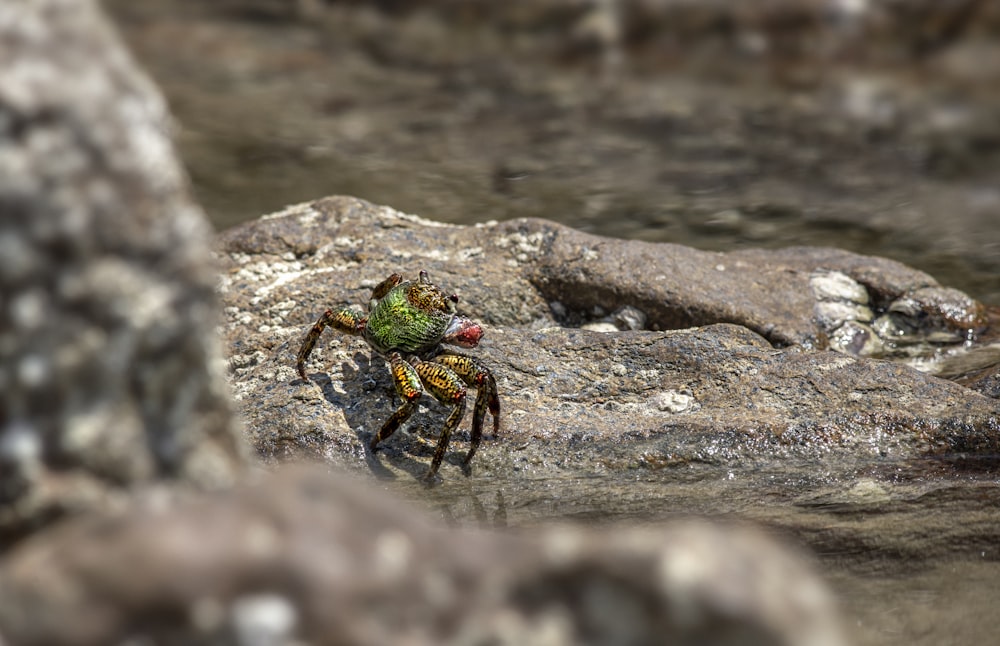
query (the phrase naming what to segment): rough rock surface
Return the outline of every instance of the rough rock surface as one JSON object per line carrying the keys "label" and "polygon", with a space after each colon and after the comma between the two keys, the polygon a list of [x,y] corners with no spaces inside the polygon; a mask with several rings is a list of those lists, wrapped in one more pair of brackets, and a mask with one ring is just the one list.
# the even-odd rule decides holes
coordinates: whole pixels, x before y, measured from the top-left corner
{"label": "rough rock surface", "polygon": [[565,527],[519,537],[484,532],[447,530],[354,480],[339,479],[314,469],[285,471],[238,490],[160,509],[137,509],[127,516],[99,516],[80,520],[18,548],[0,568],[0,624],[13,645],[149,643],[166,644],[440,644],[528,646],[695,644],[769,644],[793,646],[836,646],[843,643],[830,595],[801,557],[758,532],[743,527],[688,523],[665,527],[597,532]]}
{"label": "rough rock surface", "polygon": [[[504,413],[503,430],[476,459],[475,469],[486,478],[505,478],[516,472],[613,472],[697,463],[746,467],[785,458],[829,458],[851,465],[957,454],[993,454],[1000,446],[1000,405],[996,400],[897,363],[867,360],[813,348],[824,340],[810,278],[819,270],[838,271],[856,281],[881,305],[939,288],[931,277],[887,260],[828,249],[799,248],[773,252],[708,253],[673,245],[610,240],[534,219],[467,227],[440,225],[351,198],[330,198],[299,206],[228,231],[220,237],[227,339],[237,392],[255,445],[264,455],[279,457],[304,453],[381,470],[384,461],[414,472],[427,452],[419,438],[402,434],[388,443],[383,457],[366,455],[364,443],[396,406],[387,372],[361,339],[326,332],[307,367],[316,383],[304,383],[293,374],[294,355],[308,326],[327,307],[366,303],[371,287],[390,273],[427,270],[434,281],[461,296],[460,311],[487,324],[486,340],[475,353],[496,372]],[[623,307],[639,311],[653,330],[603,332],[564,326],[601,318]],[[433,435],[441,425],[440,408],[430,404],[416,427]],[[446,478],[461,477],[454,466],[443,470]]]}
{"label": "rough rock surface", "polygon": [[216,323],[215,275],[208,246],[209,229],[200,210],[192,204],[167,135],[168,117],[160,94],[136,68],[91,3],[68,0],[13,0],[0,3],[0,358],[0,545],[64,511],[104,506],[140,484],[166,477],[206,487],[232,482],[246,459],[220,364]]}

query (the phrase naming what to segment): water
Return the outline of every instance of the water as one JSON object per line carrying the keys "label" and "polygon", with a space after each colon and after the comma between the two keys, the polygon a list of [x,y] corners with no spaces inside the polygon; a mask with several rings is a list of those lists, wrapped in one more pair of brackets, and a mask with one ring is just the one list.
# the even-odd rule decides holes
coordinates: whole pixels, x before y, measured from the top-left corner
{"label": "water", "polygon": [[838,595],[848,632],[857,644],[908,644],[989,643],[994,633],[988,620],[1000,595],[1000,556],[997,515],[1000,493],[993,476],[974,474],[928,477],[918,468],[896,466],[897,478],[885,477],[886,465],[851,478],[802,465],[781,464],[774,469],[718,471],[706,467],[703,472],[643,471],[631,477],[577,474],[550,478],[520,478],[502,482],[490,477],[443,483],[430,491],[405,481],[389,485],[445,524],[508,530],[566,520],[601,525],[626,524],[654,525],[693,517],[750,520],[771,530],[777,537],[808,546],[820,572]]}

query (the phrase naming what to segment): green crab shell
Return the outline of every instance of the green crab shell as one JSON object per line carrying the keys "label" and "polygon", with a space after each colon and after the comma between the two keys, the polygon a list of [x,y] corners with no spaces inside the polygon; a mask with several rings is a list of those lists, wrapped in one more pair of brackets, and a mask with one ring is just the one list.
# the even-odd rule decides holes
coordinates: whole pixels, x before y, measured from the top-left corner
{"label": "green crab shell", "polygon": [[454,311],[433,307],[425,300],[416,300],[425,294],[418,293],[429,287],[436,290],[433,286],[416,283],[403,282],[390,290],[383,298],[376,302],[370,311],[363,336],[373,348],[384,354],[395,351],[417,354],[433,349],[441,342],[455,316]]}

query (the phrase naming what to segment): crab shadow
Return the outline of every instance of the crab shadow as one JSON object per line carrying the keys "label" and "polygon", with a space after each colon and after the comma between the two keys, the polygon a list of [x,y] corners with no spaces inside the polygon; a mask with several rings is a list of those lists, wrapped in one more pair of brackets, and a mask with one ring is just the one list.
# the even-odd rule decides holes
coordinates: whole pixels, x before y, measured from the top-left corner
{"label": "crab shadow", "polygon": [[[336,384],[328,373],[320,372],[310,377],[321,386],[324,397],[330,405],[343,410],[345,419],[364,449],[365,462],[373,474],[379,479],[392,480],[398,478],[398,473],[388,467],[386,463],[420,481],[426,473],[449,412],[448,408],[426,393],[422,398],[417,411],[390,437],[379,444],[377,451],[372,452],[369,445],[375,434],[401,403],[398,397],[386,362],[382,357],[358,351],[352,356],[353,362],[346,361],[341,364],[342,382]],[[466,418],[452,436],[445,462],[457,466],[468,476],[470,472],[462,466],[469,442],[468,423],[469,409]]]}

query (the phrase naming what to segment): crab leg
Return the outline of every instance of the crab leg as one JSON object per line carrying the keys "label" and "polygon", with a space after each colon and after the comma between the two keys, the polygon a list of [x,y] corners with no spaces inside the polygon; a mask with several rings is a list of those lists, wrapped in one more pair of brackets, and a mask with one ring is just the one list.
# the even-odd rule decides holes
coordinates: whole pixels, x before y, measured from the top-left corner
{"label": "crab leg", "polygon": [[422,362],[414,358],[415,368],[422,382],[429,392],[440,402],[447,405],[452,404],[453,408],[445,423],[440,435],[430,467],[424,478],[428,480],[432,479],[438,470],[446,452],[452,432],[460,423],[465,412],[467,390],[460,377],[446,366],[435,362]]}
{"label": "crab leg", "polygon": [[344,308],[336,311],[327,309],[312,327],[304,338],[296,359],[296,368],[303,381],[310,381],[305,372],[305,363],[324,329],[328,326],[350,334],[360,335],[364,329],[366,318],[361,314],[349,308]]}
{"label": "crab leg", "polygon": [[394,273],[373,288],[371,298],[370,308],[382,298],[394,287],[403,281],[403,276],[398,273]]}
{"label": "crab leg", "polygon": [[477,396],[474,408],[470,447],[463,464],[467,467],[481,444],[483,422],[488,408],[493,420],[493,434],[498,432],[500,421],[500,405],[496,383],[490,371],[477,360],[470,356],[454,353],[456,354],[443,354],[433,358],[434,362],[447,366],[469,386],[477,388]]}
{"label": "crab leg", "polygon": [[390,368],[397,393],[403,401],[399,408],[393,413],[370,442],[369,447],[372,452],[376,451],[378,444],[389,437],[415,412],[419,400],[423,392],[419,376],[413,366],[403,360],[399,352],[395,352],[390,355]]}

